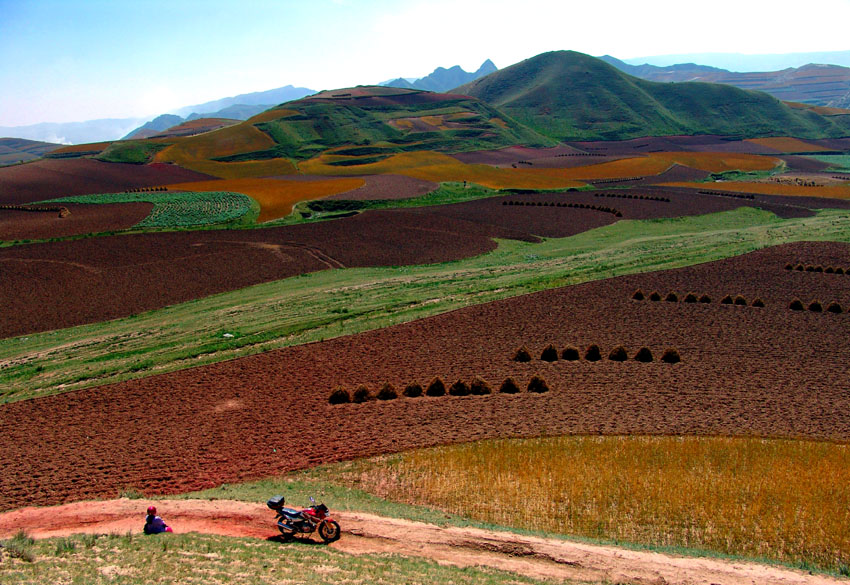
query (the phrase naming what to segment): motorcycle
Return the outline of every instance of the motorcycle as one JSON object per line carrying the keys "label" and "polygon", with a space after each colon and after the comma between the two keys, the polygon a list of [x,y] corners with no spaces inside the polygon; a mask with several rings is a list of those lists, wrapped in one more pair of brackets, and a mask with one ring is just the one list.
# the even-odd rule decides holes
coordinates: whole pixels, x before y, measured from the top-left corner
{"label": "motorcycle", "polygon": [[284,507],[285,500],[283,496],[277,495],[268,500],[267,506],[276,512],[277,526],[284,540],[291,540],[297,536],[310,535],[316,532],[325,544],[332,542],[340,538],[341,532],[339,524],[329,516],[329,509],[322,503],[316,504],[314,499],[310,497],[311,505],[301,510]]}

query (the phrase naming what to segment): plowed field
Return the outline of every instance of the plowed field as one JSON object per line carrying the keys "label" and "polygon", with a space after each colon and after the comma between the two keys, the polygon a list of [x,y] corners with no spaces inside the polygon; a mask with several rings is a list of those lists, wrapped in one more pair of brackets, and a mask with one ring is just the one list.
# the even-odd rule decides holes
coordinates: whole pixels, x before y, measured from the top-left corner
{"label": "plowed field", "polygon": [[[850,315],[787,310],[788,301],[795,297],[850,305],[850,276],[785,270],[785,262],[850,266],[850,245],[805,243],[773,248],[732,259],[681,269],[612,279],[480,305],[394,327],[120,384],[5,405],[0,411],[0,510],[113,495],[131,487],[149,493],[195,489],[267,475],[326,462],[423,446],[497,437],[574,433],[747,435],[850,440],[850,399],[844,374],[850,353],[846,340]],[[333,387],[377,386],[387,380],[398,387],[440,376],[448,382],[480,376],[496,388],[509,375],[524,387],[534,373],[543,376],[552,390],[544,394],[432,397],[329,406],[327,398]],[[583,348],[593,343],[602,347],[602,361],[546,362],[536,359],[548,343]],[[705,293],[712,303],[632,301],[634,289]],[[650,363],[608,361],[604,356],[618,344],[626,347],[631,358],[641,346],[649,347],[656,359]],[[763,299],[764,308],[719,304],[725,294]],[[683,361],[673,365],[657,361],[663,350],[677,347]],[[510,359],[519,346],[527,346],[535,359],[521,364]]]}
{"label": "plowed field", "polygon": [[32,212],[0,209],[0,240],[44,239],[127,229],[144,220],[154,206],[150,203],[138,203],[88,205],[70,204],[63,204],[72,213],[61,219],[56,212]]}
{"label": "plowed field", "polygon": [[140,165],[103,162],[91,159],[44,159],[31,163],[0,168],[0,203],[21,204],[67,196],[100,193],[112,193],[137,188],[159,186],[173,183],[207,180],[213,177],[167,164]]}

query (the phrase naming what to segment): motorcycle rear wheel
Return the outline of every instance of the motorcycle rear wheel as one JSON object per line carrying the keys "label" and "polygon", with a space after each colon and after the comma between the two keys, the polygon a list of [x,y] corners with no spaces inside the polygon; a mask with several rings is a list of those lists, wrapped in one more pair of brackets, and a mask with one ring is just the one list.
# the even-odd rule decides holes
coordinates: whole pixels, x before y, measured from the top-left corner
{"label": "motorcycle rear wheel", "polygon": [[331,520],[322,522],[318,528],[319,537],[327,544],[339,539],[341,535],[341,529],[339,525],[336,521]]}

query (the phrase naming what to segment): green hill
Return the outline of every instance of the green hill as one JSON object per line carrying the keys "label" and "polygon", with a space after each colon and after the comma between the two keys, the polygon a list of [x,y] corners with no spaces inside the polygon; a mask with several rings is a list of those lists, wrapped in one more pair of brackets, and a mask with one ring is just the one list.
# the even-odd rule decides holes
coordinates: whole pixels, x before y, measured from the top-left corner
{"label": "green hill", "polygon": [[[322,92],[311,97],[289,102],[249,120],[277,143],[273,148],[215,159],[223,162],[257,160],[284,157],[297,161],[306,160],[329,150],[332,154],[350,158],[330,163],[342,166],[370,163],[395,153],[414,150],[431,150],[449,152],[496,148],[520,144],[531,146],[551,146],[554,141],[518,123],[489,105],[471,97],[416,90],[373,86]],[[280,112],[280,118],[273,117],[276,110]]]}
{"label": "green hill", "polygon": [[619,140],[651,135],[712,134],[747,137],[788,135],[805,138],[850,136],[850,115],[822,116],[810,111],[795,110],[765,93],[743,90],[730,86],[706,83],[655,83],[631,76],[597,58],[571,51],[558,51],[541,54],[457,88],[453,92],[472,96],[500,109],[518,121],[546,135],[559,140],[585,140],[590,139]]}

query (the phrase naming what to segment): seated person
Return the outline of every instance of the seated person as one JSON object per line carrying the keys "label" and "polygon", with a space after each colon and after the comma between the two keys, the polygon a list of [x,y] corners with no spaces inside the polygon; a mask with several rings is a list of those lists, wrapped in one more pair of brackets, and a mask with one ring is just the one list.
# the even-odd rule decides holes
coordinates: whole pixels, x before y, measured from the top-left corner
{"label": "seated person", "polygon": [[148,506],[147,513],[144,529],[144,534],[156,534],[166,532],[172,532],[172,528],[165,524],[161,517],[157,516],[157,509],[153,506]]}

